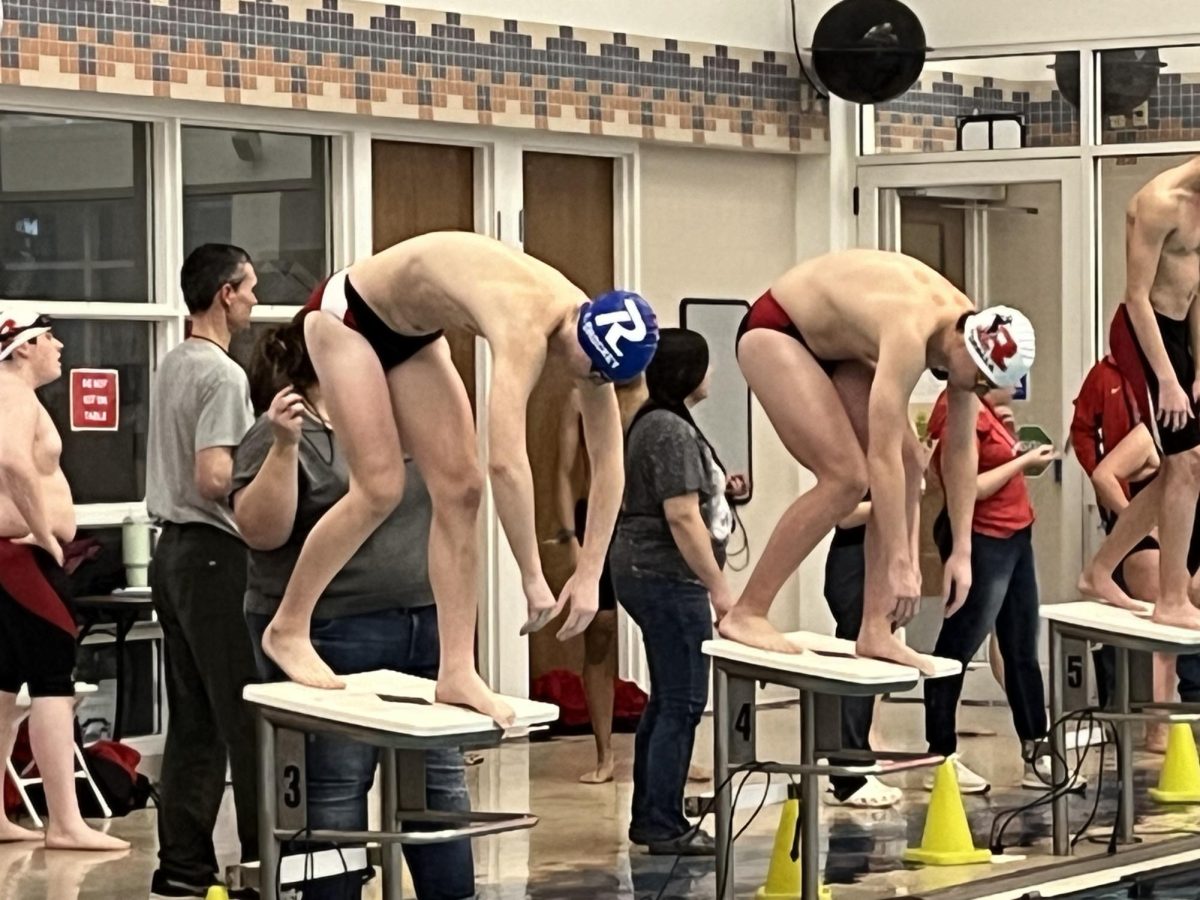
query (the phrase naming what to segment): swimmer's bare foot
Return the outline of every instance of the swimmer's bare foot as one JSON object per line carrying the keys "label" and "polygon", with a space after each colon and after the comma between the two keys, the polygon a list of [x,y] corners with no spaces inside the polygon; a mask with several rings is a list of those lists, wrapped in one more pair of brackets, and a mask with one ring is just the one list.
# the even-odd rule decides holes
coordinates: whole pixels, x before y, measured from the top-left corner
{"label": "swimmer's bare foot", "polygon": [[731,611],[722,618],[718,626],[718,632],[724,638],[759,649],[772,652],[791,653],[803,652],[802,648],[791,642],[762,616],[740,610],[736,604]]}
{"label": "swimmer's bare foot", "polygon": [[1150,723],[1146,729],[1144,749],[1148,752],[1161,755],[1166,753],[1168,734],[1168,729],[1166,725],[1162,723]]}
{"label": "swimmer's bare foot", "polygon": [[1077,583],[1077,589],[1083,596],[1101,601],[1115,607],[1137,612],[1144,612],[1147,605],[1132,598],[1116,584],[1111,573],[1106,573],[1092,564],[1081,573]]}
{"label": "swimmer's bare foot", "polygon": [[66,827],[60,827],[52,821],[48,826],[45,837],[45,845],[47,849],[102,851],[128,850],[131,843],[90,828],[82,819],[76,823]]}
{"label": "swimmer's bare foot", "polygon": [[262,647],[265,654],[294,682],[313,687],[327,689],[340,689],[345,687],[345,682],[336,676],[330,668],[317,654],[307,633],[294,633],[279,626],[276,621],[272,621],[263,634]]}
{"label": "swimmer's bare foot", "polygon": [[472,668],[460,674],[448,676],[443,673],[439,675],[435,691],[435,698],[438,702],[467,707],[493,719],[500,728],[509,728],[514,724],[515,716],[513,710],[490,689]]}
{"label": "swimmer's bare foot", "polygon": [[614,763],[612,754],[608,753],[604,759],[599,761],[598,765],[595,770],[587,772],[580,776],[579,781],[584,784],[603,784],[613,782]]}
{"label": "swimmer's bare foot", "polygon": [[920,653],[908,647],[901,638],[891,632],[877,637],[860,633],[856,646],[856,651],[860,656],[888,661],[918,669],[923,675],[930,676],[936,674],[937,669],[935,657]]}
{"label": "swimmer's bare foot", "polygon": [[25,828],[0,817],[0,843],[28,841],[42,841],[45,836],[43,832]]}
{"label": "swimmer's bare foot", "polygon": [[1200,610],[1189,602],[1185,602],[1181,604],[1167,604],[1161,599],[1155,606],[1151,619],[1155,623],[1164,625],[1195,629],[1200,629]]}

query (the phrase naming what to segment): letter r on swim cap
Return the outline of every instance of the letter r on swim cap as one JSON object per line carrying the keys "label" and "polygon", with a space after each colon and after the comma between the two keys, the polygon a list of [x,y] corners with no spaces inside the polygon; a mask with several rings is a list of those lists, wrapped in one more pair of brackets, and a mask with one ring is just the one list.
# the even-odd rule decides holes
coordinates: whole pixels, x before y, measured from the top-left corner
{"label": "letter r on swim cap", "polygon": [[623,352],[618,345],[623,340],[640,341],[646,337],[647,328],[633,300],[626,298],[624,301],[625,311],[599,314],[594,318],[597,327],[606,328],[604,340],[617,357],[623,357]]}

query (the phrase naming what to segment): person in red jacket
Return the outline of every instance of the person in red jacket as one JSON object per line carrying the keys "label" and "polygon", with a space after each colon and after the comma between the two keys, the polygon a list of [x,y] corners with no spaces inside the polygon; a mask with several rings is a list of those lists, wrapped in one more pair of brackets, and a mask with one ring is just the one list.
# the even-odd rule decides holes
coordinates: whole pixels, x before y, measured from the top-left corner
{"label": "person in red jacket", "polygon": [[[1038,759],[1037,745],[1047,734],[1044,685],[1038,658],[1039,602],[1032,537],[1034,513],[1025,482],[1024,473],[1044,467],[1057,457],[1053,447],[1043,446],[1021,453],[1016,439],[997,412],[997,406],[1012,401],[1013,388],[995,388],[984,394],[975,429],[979,459],[971,540],[972,579],[969,593],[952,597],[932,655],[969,663],[994,627],[1004,663],[1004,687],[1026,764],[1022,786],[1042,789],[1048,780],[1049,758]],[[957,750],[956,719],[964,675],[925,681],[926,735],[930,752],[948,756]],[[954,542],[949,517],[944,508],[934,526],[934,536],[943,561],[949,558]],[[958,782],[963,793],[985,793],[991,785],[956,758]],[[944,392],[935,404],[928,425],[928,437],[940,442],[946,432],[947,398]],[[939,442],[931,464],[941,481],[943,477],[943,445]]]}

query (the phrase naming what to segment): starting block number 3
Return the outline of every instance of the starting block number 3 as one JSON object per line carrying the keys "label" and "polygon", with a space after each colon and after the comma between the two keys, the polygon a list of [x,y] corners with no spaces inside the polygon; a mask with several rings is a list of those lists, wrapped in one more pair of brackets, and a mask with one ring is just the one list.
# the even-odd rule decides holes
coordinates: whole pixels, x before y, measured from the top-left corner
{"label": "starting block number 3", "polygon": [[729,724],[728,729],[729,765],[741,765],[755,762],[757,758],[756,753],[756,687],[754,682],[731,678],[729,682],[728,699]]}

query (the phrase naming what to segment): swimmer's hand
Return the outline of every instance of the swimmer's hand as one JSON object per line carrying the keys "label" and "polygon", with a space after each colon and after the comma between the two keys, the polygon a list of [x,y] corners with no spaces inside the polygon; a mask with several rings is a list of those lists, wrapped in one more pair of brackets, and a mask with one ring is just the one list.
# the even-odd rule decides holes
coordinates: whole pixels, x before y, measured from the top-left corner
{"label": "swimmer's hand", "polygon": [[567,620],[557,635],[558,640],[565,641],[584,632],[596,615],[598,608],[598,578],[576,572],[567,582],[560,595],[556,611],[569,603],[570,611]]}
{"label": "swimmer's hand", "polygon": [[965,602],[972,584],[972,570],[970,553],[953,553],[947,561],[944,567],[943,586],[943,600],[945,604],[945,617],[949,618],[959,611]]}
{"label": "swimmer's hand", "polygon": [[523,578],[523,588],[527,601],[528,619],[519,631],[522,636],[540,630],[561,612],[561,601],[557,603],[542,574],[539,572]]}
{"label": "swimmer's hand", "polygon": [[40,538],[32,534],[13,540],[13,543],[39,547],[49,553],[60,567],[64,565],[64,551],[58,539],[52,535],[47,535]]}
{"label": "swimmer's hand", "polygon": [[902,557],[894,558],[889,566],[889,590],[895,602],[894,608],[890,618],[895,625],[903,626],[913,619],[919,607],[920,591],[920,579],[912,562],[905,553]]}
{"label": "swimmer's hand", "polygon": [[733,474],[728,476],[725,491],[726,495],[730,498],[735,499],[739,499],[745,497],[749,492],[749,484],[745,475],[741,474]]}
{"label": "swimmer's hand", "polygon": [[1158,419],[1161,424],[1171,431],[1177,431],[1183,428],[1188,420],[1194,416],[1192,401],[1176,379],[1172,378],[1159,384],[1159,402]]}

